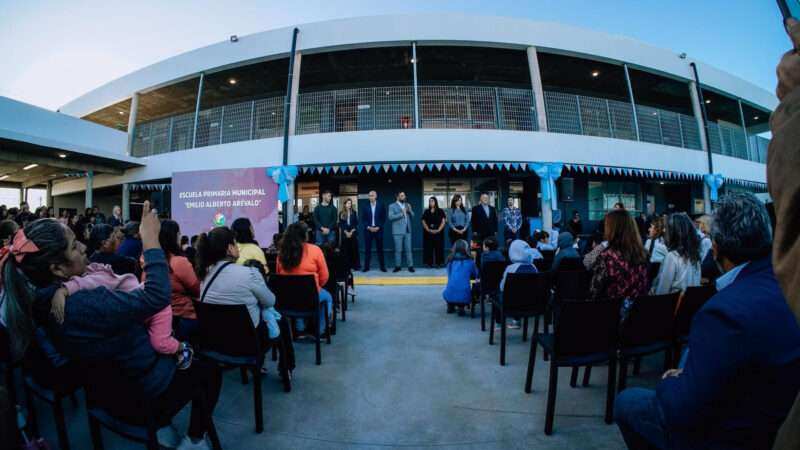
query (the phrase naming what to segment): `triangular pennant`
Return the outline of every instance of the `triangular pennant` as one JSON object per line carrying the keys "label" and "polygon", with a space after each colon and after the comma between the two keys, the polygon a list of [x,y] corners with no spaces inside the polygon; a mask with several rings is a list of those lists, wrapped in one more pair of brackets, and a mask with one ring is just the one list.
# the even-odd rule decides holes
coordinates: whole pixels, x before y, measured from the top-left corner
{"label": "triangular pennant", "polygon": [[417,166],[419,170],[419,171],[423,171],[425,167],[425,164],[423,163],[418,163]]}
{"label": "triangular pennant", "polygon": [[356,166],[354,165],[349,165],[348,167],[349,173],[354,173],[356,168]]}
{"label": "triangular pennant", "polygon": [[383,164],[382,167],[384,172],[387,173],[388,173],[391,167],[389,164]]}
{"label": "triangular pennant", "polygon": [[401,166],[402,171],[406,171],[408,167],[408,164],[400,164],[400,168]]}
{"label": "triangular pennant", "polygon": [[453,164],[451,163],[445,163],[447,164],[441,163],[436,163],[435,166],[440,172],[443,168],[444,167],[446,167],[447,170],[452,170],[453,166]]}
{"label": "triangular pennant", "polygon": [[478,164],[476,163],[470,163],[470,167],[471,166],[473,170],[476,170],[478,166]]}
{"label": "triangular pennant", "polygon": [[390,166],[393,171],[396,172],[397,172],[397,170],[399,166],[399,164],[391,164]]}
{"label": "triangular pennant", "polygon": [[460,170],[462,166],[462,164],[457,162],[458,163],[453,163],[453,165],[456,171]]}
{"label": "triangular pennant", "polygon": [[509,171],[511,168],[511,163],[506,163],[502,164],[504,165],[506,171]]}

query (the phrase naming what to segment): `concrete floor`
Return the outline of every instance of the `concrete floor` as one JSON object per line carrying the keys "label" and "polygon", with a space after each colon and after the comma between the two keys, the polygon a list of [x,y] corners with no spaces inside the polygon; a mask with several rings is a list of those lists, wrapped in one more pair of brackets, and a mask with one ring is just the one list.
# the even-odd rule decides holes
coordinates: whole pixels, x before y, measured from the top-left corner
{"label": "concrete floor", "polygon": [[[617,449],[625,447],[616,426],[603,423],[605,368],[596,368],[589,388],[569,388],[569,370],[560,370],[553,436],[543,434],[548,365],[539,358],[536,365],[533,394],[524,394],[523,387],[529,344],[522,342],[520,330],[509,330],[508,366],[499,367],[499,345],[488,346],[488,332],[481,333],[479,319],[446,314],[440,286],[363,286],[358,289],[357,303],[349,309],[346,323],[341,323],[331,346],[323,345],[323,365],[314,366],[312,343],[296,343],[297,362],[292,393],[284,394],[272,363],[264,383],[265,431],[259,435],[254,433],[252,385],[242,385],[237,372],[228,372],[214,416],[224,449],[379,449],[392,448],[515,449]],[[84,408],[67,408],[71,444],[77,449],[91,448]],[[630,385],[654,385],[661,370],[658,356],[643,363],[642,376],[630,378]],[[43,436],[56,443],[49,408],[38,406]],[[106,449],[141,448],[104,431]],[[174,419],[179,430],[185,431],[188,417],[188,407]]]}

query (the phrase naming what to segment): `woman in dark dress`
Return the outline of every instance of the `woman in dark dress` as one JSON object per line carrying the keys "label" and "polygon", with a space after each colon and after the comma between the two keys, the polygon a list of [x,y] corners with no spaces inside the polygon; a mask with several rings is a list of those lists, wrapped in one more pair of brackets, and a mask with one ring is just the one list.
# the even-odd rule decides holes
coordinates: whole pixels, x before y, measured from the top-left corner
{"label": "woman in dark dress", "polygon": [[423,238],[423,262],[428,267],[438,267],[444,265],[444,236],[443,231],[445,227],[446,219],[444,211],[438,205],[438,200],[434,197],[429,198],[429,205],[422,216],[422,223],[424,231]]}
{"label": "woman in dark dress", "polygon": [[358,228],[358,216],[356,212],[353,208],[353,203],[351,199],[345,200],[342,212],[340,213],[339,228],[341,234],[340,239],[342,253],[349,268],[353,270],[360,270],[359,250],[357,230]]}

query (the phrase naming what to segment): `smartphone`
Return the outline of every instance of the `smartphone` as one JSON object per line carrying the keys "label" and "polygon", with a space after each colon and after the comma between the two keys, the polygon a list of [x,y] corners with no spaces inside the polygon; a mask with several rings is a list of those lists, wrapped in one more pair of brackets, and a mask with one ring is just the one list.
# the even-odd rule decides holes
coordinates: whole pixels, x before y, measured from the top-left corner
{"label": "smartphone", "polygon": [[790,17],[792,17],[796,19],[800,18],[800,0],[777,0],[778,6],[782,14],[784,21]]}

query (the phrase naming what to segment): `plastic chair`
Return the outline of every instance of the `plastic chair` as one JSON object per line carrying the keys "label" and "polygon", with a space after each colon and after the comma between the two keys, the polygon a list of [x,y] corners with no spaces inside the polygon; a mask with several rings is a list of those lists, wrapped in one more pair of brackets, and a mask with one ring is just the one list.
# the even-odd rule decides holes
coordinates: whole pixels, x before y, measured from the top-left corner
{"label": "plastic chair", "polygon": [[620,369],[618,392],[626,388],[627,374],[627,365],[629,360],[664,351],[665,355],[665,366],[670,367],[672,345],[674,341],[674,312],[680,293],[640,297],[633,301],[626,318],[621,321],[620,328],[619,349]]}
{"label": "plastic chair", "polygon": [[[223,369],[242,369],[245,374],[243,378],[246,382],[246,370],[253,373],[253,391],[256,434],[263,432],[263,413],[261,371],[268,346],[265,330],[258,330],[254,327],[246,305],[222,305],[203,302],[194,302],[198,320],[197,350],[200,355],[215,362]],[[288,373],[281,373],[285,390],[290,387],[290,379]],[[282,363],[281,367],[285,370],[286,365]]]}
{"label": "plastic chair", "polygon": [[613,415],[614,389],[617,363],[616,350],[619,309],[619,302],[607,300],[598,301],[564,300],[556,304],[554,312],[555,320],[553,333],[534,334],[531,345],[525,384],[525,393],[531,393],[537,345],[541,345],[544,351],[551,355],[545,426],[545,435],[552,434],[559,367],[577,367],[608,362],[609,366],[608,383],[606,396],[605,423],[612,423]]}
{"label": "plastic chair", "polygon": [[523,317],[523,342],[527,340],[528,317],[535,317],[534,334],[538,334],[539,319],[546,311],[550,293],[548,275],[543,273],[508,273],[501,298],[492,299],[492,307],[490,335],[489,344],[494,345],[494,325],[498,320],[501,325],[500,330],[501,336],[500,365],[506,365],[506,317]]}
{"label": "plastic chair", "polygon": [[482,264],[480,276],[480,290],[479,294],[481,321],[481,331],[485,331],[485,301],[487,297],[491,297],[496,298],[499,292],[500,283],[505,269],[509,264],[505,261],[489,261]]}
{"label": "plastic chair", "polygon": [[[321,306],[316,282],[313,275],[275,275],[270,278],[270,287],[275,294],[276,298],[275,308],[283,315],[290,318],[303,318],[308,320],[308,325],[312,327],[315,339],[316,366],[321,364],[321,338],[319,330],[319,318]],[[327,344],[331,343],[330,325],[328,318],[327,303],[324,307],[325,317],[325,325]]]}

